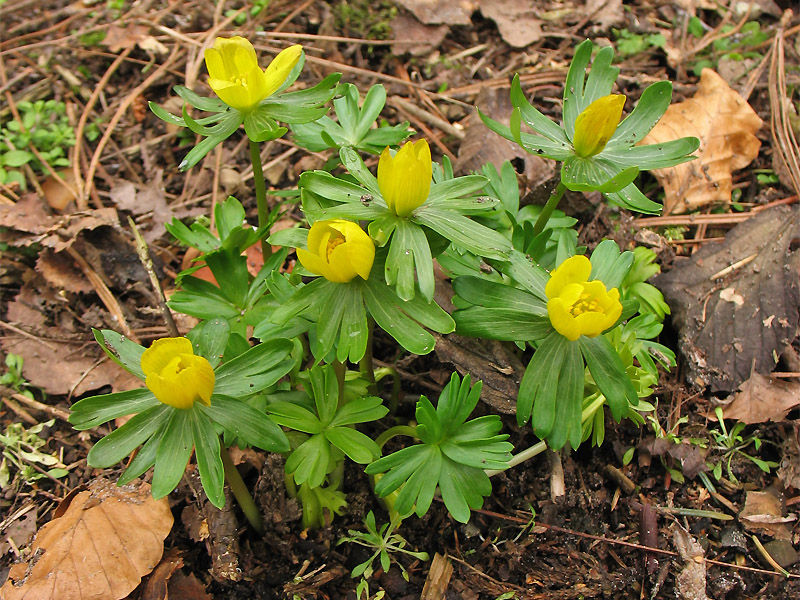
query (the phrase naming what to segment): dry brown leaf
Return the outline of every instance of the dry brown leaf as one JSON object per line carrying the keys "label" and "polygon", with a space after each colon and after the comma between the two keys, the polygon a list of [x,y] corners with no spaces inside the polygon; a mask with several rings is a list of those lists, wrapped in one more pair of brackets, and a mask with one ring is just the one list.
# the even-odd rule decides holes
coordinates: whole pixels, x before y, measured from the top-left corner
{"label": "dry brown leaf", "polygon": [[735,394],[732,402],[725,407],[723,412],[724,418],[737,420],[749,424],[784,420],[789,411],[800,404],[800,383],[793,381],[785,381],[757,373],[753,373],[750,378],[740,386],[740,391]]}
{"label": "dry brown leaf", "polygon": [[141,483],[120,487],[106,480],[98,479],[91,483],[88,490],[76,495],[63,515],[42,527],[34,541],[30,562],[14,565],[5,584],[0,591],[4,600],[116,600],[125,597],[138,585],[142,577],[153,570],[163,554],[163,542],[174,523],[167,499],[153,500],[149,484]]}
{"label": "dry brown leaf", "polygon": [[394,48],[398,54],[407,53],[413,56],[423,56],[428,55],[442,43],[449,30],[448,25],[427,25],[405,14],[399,14],[391,21],[391,28],[395,44]]}
{"label": "dry brown leaf", "polygon": [[747,491],[745,505],[739,515],[739,520],[746,529],[764,533],[778,539],[791,539],[790,527],[786,524],[796,520],[796,515],[783,516],[781,501],[773,494],[767,491]]}
{"label": "dry brown leaf", "polygon": [[4,241],[13,246],[26,247],[36,243],[52,248],[56,251],[61,251],[71,246],[80,232],[104,226],[118,226],[119,221],[116,210],[111,208],[84,211],[62,216],[50,216],[39,197],[33,194],[28,194],[12,205],[0,205],[0,227],[7,227],[10,231],[4,232]]}
{"label": "dry brown leaf", "polygon": [[124,49],[132,49],[145,38],[149,29],[147,26],[131,24],[125,27],[120,27],[112,23],[107,29],[105,38],[102,43],[108,47],[111,52],[117,53]]}
{"label": "dry brown leaf", "polygon": [[541,9],[534,3],[527,0],[479,0],[480,8],[483,15],[496,23],[500,34],[505,41],[512,46],[519,48],[525,47],[541,39],[543,34],[541,26],[543,21],[537,17]]}
{"label": "dry brown leaf", "polygon": [[800,208],[779,205],[760,212],[728,232],[723,243],[705,245],[689,259],[675,264],[671,271],[657,276],[652,281],[663,293],[672,310],[673,325],[679,330],[679,347],[688,364],[687,377],[693,386],[711,385],[712,391],[733,392],[755,372],[767,374],[774,370],[778,355],[796,338],[800,319],[800,284],[797,274],[800,269],[800,251],[794,248],[794,240],[800,237]]}
{"label": "dry brown leaf", "polygon": [[625,13],[622,6],[622,0],[587,0],[585,10],[585,14],[589,15],[591,19],[592,31],[607,31],[610,27],[619,25],[625,23]]}
{"label": "dry brown leaf", "polygon": [[163,179],[163,169],[155,169],[151,179],[146,185],[136,186],[128,181],[124,181],[111,188],[110,193],[111,198],[119,209],[129,211],[135,215],[141,215],[152,211],[152,217],[147,220],[146,227],[141,228],[142,234],[146,241],[151,242],[163,236],[164,224],[172,219],[173,213],[166,200]]}
{"label": "dry brown leaf", "polygon": [[60,170],[56,172],[60,180],[51,175],[41,184],[45,199],[50,207],[55,210],[60,212],[64,212],[76,198],[75,178],[73,169],[69,168]]}
{"label": "dry brown leaf", "polygon": [[467,25],[471,23],[471,15],[477,8],[478,0],[397,0],[398,4],[410,11],[421,23],[428,24]]}
{"label": "dry brown leaf", "polygon": [[731,203],[732,172],[745,167],[757,156],[761,144],[755,134],[763,124],[761,120],[745,100],[711,69],[704,69],[695,96],[680,103],[670,106],[661,120],[641,143],[646,144],[657,144],[689,135],[697,136],[701,142],[697,159],[674,167],[652,171],[665,189],[664,214],[672,214],[693,210],[709,204]]}

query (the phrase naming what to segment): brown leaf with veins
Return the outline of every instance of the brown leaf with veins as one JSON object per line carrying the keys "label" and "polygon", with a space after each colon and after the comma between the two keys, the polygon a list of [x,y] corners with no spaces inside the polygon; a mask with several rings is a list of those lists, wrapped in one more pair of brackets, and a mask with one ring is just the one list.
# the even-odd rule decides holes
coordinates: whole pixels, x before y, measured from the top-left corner
{"label": "brown leaf with veins", "polygon": [[498,28],[500,34],[504,41],[517,48],[523,48],[541,39],[542,35],[542,20],[538,18],[541,8],[535,3],[528,0],[480,0],[479,4],[483,16],[494,21]]}
{"label": "brown leaf with veins", "polygon": [[477,8],[478,0],[397,0],[398,4],[410,11],[423,24],[469,25],[471,21],[471,15]]}
{"label": "brown leaf with veins", "polygon": [[12,567],[8,580],[0,590],[3,600],[117,600],[125,597],[138,585],[142,577],[152,571],[159,562],[163,553],[163,542],[173,525],[173,518],[166,498],[157,501],[152,498],[149,485],[141,482],[119,487],[107,480],[97,479],[90,484],[88,490],[79,493],[74,497],[63,515],[44,525],[37,534],[28,563],[20,563]]}
{"label": "brown leaf with veins", "polygon": [[784,381],[757,373],[753,373],[750,378],[741,385],[732,402],[725,407],[723,413],[724,418],[738,420],[747,424],[762,423],[768,421],[780,421],[784,420],[789,411],[800,404],[800,383],[793,381]]}
{"label": "brown leaf with veins", "polygon": [[696,154],[699,159],[653,172],[665,190],[664,214],[684,213],[711,204],[729,204],[731,200],[732,172],[743,168],[756,158],[761,144],[755,134],[764,123],[739,93],[734,90],[712,69],[703,69],[696,95],[680,103],[671,105],[655,127],[643,140],[642,144],[658,144],[690,135],[700,138],[700,147]]}

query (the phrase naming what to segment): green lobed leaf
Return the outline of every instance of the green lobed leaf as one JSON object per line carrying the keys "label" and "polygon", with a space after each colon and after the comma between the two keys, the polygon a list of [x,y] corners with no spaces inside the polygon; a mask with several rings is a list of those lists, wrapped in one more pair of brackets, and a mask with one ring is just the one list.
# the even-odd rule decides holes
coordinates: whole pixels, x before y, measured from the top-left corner
{"label": "green lobed leaf", "polygon": [[410,300],[414,298],[417,279],[420,291],[427,301],[432,301],[435,284],[433,269],[433,261],[427,239],[421,227],[406,219],[397,219],[390,245],[384,269],[386,283],[391,286],[395,286],[397,294],[402,300]]}
{"label": "green lobed leaf", "polygon": [[376,443],[369,437],[353,428],[345,427],[332,427],[325,430],[323,434],[328,441],[347,455],[350,459],[359,464],[365,464],[370,462],[380,455],[380,450]]}
{"label": "green lobed leaf", "polygon": [[157,450],[163,437],[163,433],[167,426],[169,421],[163,418],[161,425],[143,445],[132,459],[118,481],[118,485],[126,485],[143,474],[155,464]]}
{"label": "green lobed leaf", "polygon": [[528,101],[522,89],[520,82],[519,74],[515,74],[512,80],[510,94],[511,103],[514,107],[519,109],[521,118],[537,133],[560,145],[565,149],[569,148],[570,141],[567,137],[565,131],[559,125],[555,123],[543,114]]}
{"label": "green lobed leaf", "polygon": [[294,347],[290,340],[279,338],[260,343],[244,353],[225,363],[216,370],[215,394],[220,394],[227,396],[241,397],[257,393],[274,384],[291,370],[295,361],[288,356]]}
{"label": "green lobed leaf", "polygon": [[213,421],[250,444],[271,452],[285,452],[289,450],[289,443],[283,431],[270,419],[264,413],[253,408],[241,400],[215,393],[212,397],[210,406],[206,406],[200,403],[196,403],[197,408]]}
{"label": "green lobed leaf", "polygon": [[141,368],[141,356],[145,349],[140,345],[126,338],[120,334],[112,330],[102,330],[92,329],[93,334],[97,342],[111,359],[126,370],[140,379],[144,380],[145,378]]}
{"label": "green lobed leaf", "polygon": [[624,416],[630,407],[635,407],[638,403],[638,396],[632,383],[625,371],[625,367],[616,351],[604,335],[591,338],[582,335],[578,340],[581,351],[591,374],[601,392],[606,398],[614,418],[617,422]]}
{"label": "green lobed leaf", "polygon": [[590,257],[592,268],[589,280],[599,280],[603,282],[607,289],[619,288],[633,264],[634,258],[633,252],[627,251],[621,253],[616,243],[612,240],[604,240],[595,248]]}
{"label": "green lobed leaf", "polygon": [[659,81],[648,86],[642,94],[633,110],[619,125],[607,144],[606,149],[610,150],[620,146],[628,147],[633,146],[646,136],[661,118],[669,106],[672,94],[672,84],[668,81]]}
{"label": "green lobed leaf", "polygon": [[165,424],[161,441],[157,449],[151,491],[154,499],[159,499],[167,495],[174,490],[180,482],[192,453],[193,446],[189,410],[172,410],[169,421]]}
{"label": "green lobed leaf", "polygon": [[543,340],[537,349],[527,367],[519,388],[517,404],[517,422],[520,426],[524,424],[531,418],[533,429],[537,436],[544,439],[548,436],[553,427],[555,419],[555,406],[559,374],[569,341],[554,330],[550,335]]}
{"label": "green lobed leaf", "polygon": [[285,467],[286,473],[293,475],[295,482],[299,485],[306,484],[312,488],[321,486],[327,473],[330,460],[330,444],[324,435],[319,434],[311,437],[293,451],[286,460]]}
{"label": "green lobed leaf", "polygon": [[609,201],[619,206],[646,214],[652,214],[657,215],[661,213],[662,209],[662,205],[649,199],[633,183],[618,192],[610,193],[606,193],[605,196]]}
{"label": "green lobed leaf", "polygon": [[316,414],[310,410],[293,402],[283,401],[278,401],[268,404],[267,409],[272,420],[279,425],[287,427],[302,432],[312,434],[318,434],[325,428]]}
{"label": "green lobed leaf", "polygon": [[422,205],[412,216],[412,221],[428,227],[459,246],[483,257],[497,259],[506,259],[511,249],[510,243],[503,235],[460,214],[447,210],[443,210],[434,206]]}
{"label": "green lobed leaf", "polygon": [[341,148],[339,153],[340,159],[350,174],[374,196],[378,196],[382,198],[376,177],[368,169],[358,153],[351,148]]}
{"label": "green lobed leaf", "polygon": [[126,458],[134,450],[150,438],[163,423],[164,419],[170,419],[169,406],[162,404],[151,407],[133,417],[122,426],[103,438],[94,445],[87,456],[88,465],[98,468],[107,468]]}
{"label": "green lobed leaf", "polygon": [[202,486],[210,502],[219,509],[223,508],[225,504],[223,462],[219,452],[228,450],[220,447],[220,440],[212,423],[204,413],[197,409],[195,405],[190,411],[192,433],[198,469]]}
{"label": "green lobed leaf", "polygon": [[186,102],[198,109],[211,112],[223,112],[228,110],[228,106],[221,100],[217,98],[201,96],[188,88],[184,86],[177,85],[173,87],[173,91]]}
{"label": "green lobed leaf", "polygon": [[85,398],[75,403],[71,408],[69,421],[77,430],[84,430],[92,428],[117,418],[131,414],[140,413],[161,404],[147,387],[127,391]]}

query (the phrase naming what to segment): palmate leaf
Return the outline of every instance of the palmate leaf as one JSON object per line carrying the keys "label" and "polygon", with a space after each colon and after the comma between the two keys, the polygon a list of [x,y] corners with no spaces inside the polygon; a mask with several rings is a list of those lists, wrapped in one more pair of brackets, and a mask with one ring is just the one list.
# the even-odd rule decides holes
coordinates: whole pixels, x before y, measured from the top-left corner
{"label": "palmate leaf", "polygon": [[512,447],[506,440],[508,435],[497,435],[503,424],[497,415],[489,415],[470,421],[466,421],[479,399],[481,385],[470,386],[469,375],[462,381],[455,372],[442,392],[436,409],[423,395],[416,406],[417,435],[422,443],[402,449],[369,465],[365,471],[369,474],[385,473],[374,486],[379,498],[390,494],[402,486],[395,502],[395,509],[402,515],[414,510],[419,517],[426,514],[438,485],[448,511],[459,522],[468,522],[471,509],[482,507],[483,497],[491,494],[491,482],[483,469],[507,467]]}
{"label": "palmate leaf", "polygon": [[142,412],[160,404],[151,391],[145,387],[128,391],[89,397],[76,402],[71,408],[69,421],[77,430],[86,430],[123,416]]}

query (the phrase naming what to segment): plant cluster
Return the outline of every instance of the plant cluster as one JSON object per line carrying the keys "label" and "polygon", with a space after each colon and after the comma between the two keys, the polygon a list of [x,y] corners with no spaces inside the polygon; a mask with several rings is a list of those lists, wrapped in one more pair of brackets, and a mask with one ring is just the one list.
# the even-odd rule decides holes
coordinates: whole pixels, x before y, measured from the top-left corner
{"label": "plant cluster", "polygon": [[[95,335],[109,356],[144,382],[141,389],[83,399],[74,405],[71,420],[78,429],[92,428],[122,415],[135,416],[95,445],[87,458],[92,466],[109,467],[139,448],[121,478],[124,483],[153,467],[153,495],[161,498],[174,489],[193,454],[207,498],[220,507],[226,479],[253,526],[262,531],[261,517],[228,456],[226,447],[250,445],[285,455],[286,491],[300,500],[305,527],[323,527],[346,506],[345,460],[364,466],[390,516],[390,524],[379,528],[370,512],[365,535],[351,532],[349,539],[377,550],[353,575],[367,574],[375,557],[388,569],[390,551],[408,552],[394,530],[409,514],[425,515],[437,494],[455,521],[466,522],[492,492],[490,475],[540,451],[524,451],[513,457],[499,415],[473,417],[482,384],[454,373],[436,400],[419,397],[413,421],[404,420],[397,406],[398,378],[392,369],[373,368],[373,337],[379,332],[410,354],[431,353],[437,334],[453,333],[514,342],[528,363],[518,394],[517,422],[531,422],[538,449],[603,443],[605,416],[644,423],[639,409],[658,381],[658,364],[670,368],[675,354],[655,341],[669,308],[647,279],[658,270],[650,250],[622,251],[613,241],[603,241],[587,255],[577,244],[576,221],[556,209],[565,190],[599,191],[612,203],[648,213],[661,208],[641,192],[635,182],[640,170],[668,167],[690,159],[699,142],[692,137],[653,146],[637,146],[670,104],[671,84],[659,81],[646,89],[636,107],[620,122],[626,98],[611,91],[618,71],[610,48],[599,49],[587,77],[593,47],[588,41],[578,46],[565,84],[563,123],[551,122],[528,101],[516,77],[510,95],[515,108],[508,126],[483,117],[489,128],[531,152],[562,162],[561,182],[545,207],[520,207],[516,176],[510,163],[457,177],[448,159],[435,164],[426,139],[411,140],[407,122],[390,127],[379,122],[387,92],[378,84],[364,94],[334,73],[312,87],[289,92],[304,64],[302,47],[287,47],[263,70],[248,40],[219,38],[205,56],[214,98],[203,97],[181,86],[174,89],[187,105],[179,116],[151,103],[157,117],[201,136],[179,166],[186,170],[242,128],[250,144],[258,209],[258,227],[248,225],[242,205],[232,196],[215,207],[215,228],[175,220],[166,228],[179,241],[202,252],[197,265],[181,273],[170,307],[200,320],[187,336],[159,339],[146,349],[108,330]],[[299,198],[308,226],[271,232],[284,202],[268,204],[258,145],[290,131],[296,144],[314,151],[335,150],[324,168],[300,175]],[[436,301],[435,258],[452,278],[455,310],[451,316]],[[258,275],[249,275],[244,250],[260,242],[265,261]],[[410,441],[393,453],[386,453],[385,442],[400,435]],[[194,276],[201,264],[209,267],[214,283]],[[395,379],[390,398],[381,383],[387,375]],[[377,172],[368,168],[367,155],[377,155]]]}

